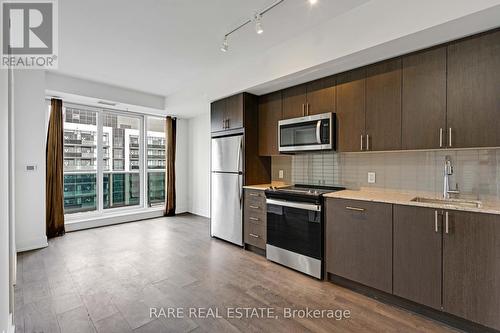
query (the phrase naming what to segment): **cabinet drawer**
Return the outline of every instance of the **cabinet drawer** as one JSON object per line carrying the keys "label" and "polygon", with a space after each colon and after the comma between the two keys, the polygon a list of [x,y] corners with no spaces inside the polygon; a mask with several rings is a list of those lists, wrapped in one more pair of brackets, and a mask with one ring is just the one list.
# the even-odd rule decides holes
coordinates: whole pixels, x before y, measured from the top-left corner
{"label": "cabinet drawer", "polygon": [[245,199],[252,200],[264,200],[265,202],[265,192],[261,190],[254,190],[246,189],[245,192]]}
{"label": "cabinet drawer", "polygon": [[253,213],[245,212],[244,217],[245,224],[247,223],[251,224],[255,224],[259,225],[266,226],[266,214],[258,213]]}
{"label": "cabinet drawer", "polygon": [[245,223],[245,234],[244,232],[245,238],[245,243],[249,244],[262,249],[265,249],[266,243],[266,226],[253,223]]}
{"label": "cabinet drawer", "polygon": [[244,206],[245,212],[245,214],[265,214],[266,212],[266,204],[265,200],[259,200],[252,199],[248,200],[245,200]]}

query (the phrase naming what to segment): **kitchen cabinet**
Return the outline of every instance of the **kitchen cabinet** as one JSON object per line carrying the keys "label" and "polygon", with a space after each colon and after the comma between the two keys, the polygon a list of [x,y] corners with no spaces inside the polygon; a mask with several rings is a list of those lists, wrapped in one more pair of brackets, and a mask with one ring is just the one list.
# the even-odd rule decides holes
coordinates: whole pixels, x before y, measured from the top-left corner
{"label": "kitchen cabinet", "polygon": [[336,89],[336,106],[338,151],[345,152],[355,152],[363,150],[365,133],[365,103],[366,81],[366,73],[364,68],[343,73],[338,75]]}
{"label": "kitchen cabinet", "polygon": [[433,149],[446,147],[446,45],[402,57],[402,149],[410,150],[419,149]]}
{"label": "kitchen cabinet", "polygon": [[387,204],[362,201],[326,198],[326,266],[327,272],[392,294],[392,204]]}
{"label": "kitchen cabinet", "polygon": [[365,150],[374,151],[397,150],[401,150],[401,58],[397,58],[372,65],[367,67],[366,72],[366,133]]}
{"label": "kitchen cabinet", "polygon": [[301,117],[306,116],[306,105],[307,101],[306,94],[306,84],[291,87],[283,90],[283,119],[287,119]]}
{"label": "kitchen cabinet", "polygon": [[258,108],[259,118],[259,156],[268,156],[279,155],[278,138],[278,121],[282,119],[282,97],[281,90],[277,92],[265,95],[259,97],[259,104]]}
{"label": "kitchen cabinet", "polygon": [[441,258],[442,250],[442,213],[434,209],[409,206],[394,205],[393,230],[394,235],[393,252],[393,294],[433,308],[439,310],[441,309],[441,296],[442,262]]}
{"label": "kitchen cabinet", "polygon": [[447,312],[480,324],[500,330],[500,215],[494,215],[455,211],[446,211],[444,218],[443,247],[443,310]]}
{"label": "kitchen cabinet", "polygon": [[243,214],[244,220],[244,242],[249,245],[265,250],[267,238],[267,231],[266,200],[264,190],[257,190],[245,189],[244,202],[244,210]]}
{"label": "kitchen cabinet", "polygon": [[335,76],[330,76],[317,80],[296,86],[283,90],[283,119],[294,118],[330,112],[335,112]]}
{"label": "kitchen cabinet", "polygon": [[307,84],[307,102],[306,115],[313,115],[325,113],[330,112],[335,112],[336,100],[336,87],[335,89],[336,80],[335,76],[331,76],[313,81]]}
{"label": "kitchen cabinet", "polygon": [[500,146],[500,123],[499,119],[500,111],[500,29],[495,31],[450,43],[448,47],[447,110],[448,147],[458,148],[477,147],[493,147]]}
{"label": "kitchen cabinet", "polygon": [[224,130],[226,126],[225,120],[226,100],[227,99],[222,99],[211,103],[211,130],[212,132],[216,132]]}
{"label": "kitchen cabinet", "polygon": [[211,104],[211,131],[214,132],[242,128],[243,124],[244,110],[246,95],[245,93],[235,95],[216,101]]}

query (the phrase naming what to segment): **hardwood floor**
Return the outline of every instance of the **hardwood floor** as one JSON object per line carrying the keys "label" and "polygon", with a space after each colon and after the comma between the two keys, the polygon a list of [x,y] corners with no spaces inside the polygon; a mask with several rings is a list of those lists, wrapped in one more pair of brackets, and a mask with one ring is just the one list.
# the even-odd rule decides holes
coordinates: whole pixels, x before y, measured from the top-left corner
{"label": "hardwood floor", "polygon": [[[262,257],[219,240],[209,238],[209,220],[191,215],[182,215],[177,217],[156,219],[69,233],[64,236],[50,241],[48,248],[20,254],[18,266],[18,283],[15,295],[16,308],[15,315],[16,332],[137,332],[399,332],[453,332],[447,326],[355,293],[328,282],[322,282],[268,261]],[[286,307],[296,309],[338,309],[351,311],[351,318],[342,320],[297,318],[285,319],[282,315]],[[226,316],[227,307],[271,307],[280,318],[259,319],[253,318],[233,319]],[[150,307],[158,308],[185,307],[185,318],[150,318]],[[223,318],[188,318],[188,307],[218,308]]]}

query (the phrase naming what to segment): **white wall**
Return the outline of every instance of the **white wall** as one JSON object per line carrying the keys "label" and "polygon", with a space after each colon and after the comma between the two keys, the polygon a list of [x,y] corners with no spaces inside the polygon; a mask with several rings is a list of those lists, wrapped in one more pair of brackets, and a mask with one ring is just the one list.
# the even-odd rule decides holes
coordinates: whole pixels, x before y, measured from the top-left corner
{"label": "white wall", "polygon": [[[14,108],[15,174],[15,205],[16,227],[16,245],[18,252],[47,246],[45,222],[45,168],[46,116],[47,112],[45,98],[45,73],[40,70],[16,70],[14,74]],[[38,167],[35,171],[25,171],[27,164],[33,164]]]}
{"label": "white wall", "polygon": [[7,332],[10,326],[9,312],[9,292],[10,288],[9,281],[9,213],[8,168],[9,168],[8,139],[8,80],[7,71],[2,69],[0,72],[0,332]]}
{"label": "white wall", "polygon": [[210,126],[210,120],[209,107],[207,104],[207,109],[205,113],[199,116],[189,119],[189,208],[189,212],[206,217],[210,217]]}
{"label": "white wall", "polygon": [[176,213],[183,213],[189,211],[189,206],[188,197],[189,193],[188,182],[189,177],[188,170],[188,164],[189,156],[188,151],[189,145],[188,120],[182,119],[177,119],[177,126],[176,149]]}

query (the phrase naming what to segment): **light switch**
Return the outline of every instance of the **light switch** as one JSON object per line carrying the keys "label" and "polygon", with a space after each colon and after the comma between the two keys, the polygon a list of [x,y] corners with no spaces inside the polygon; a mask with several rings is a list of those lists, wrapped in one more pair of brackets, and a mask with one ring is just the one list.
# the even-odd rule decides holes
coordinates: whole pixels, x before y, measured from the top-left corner
{"label": "light switch", "polygon": [[29,172],[33,172],[37,170],[37,166],[36,164],[32,164],[30,165],[26,165],[26,166],[25,170]]}
{"label": "light switch", "polygon": [[373,184],[376,182],[376,176],[375,172],[368,172],[368,183]]}
{"label": "light switch", "polygon": [[279,179],[283,179],[284,177],[284,171],[283,170],[279,170]]}

